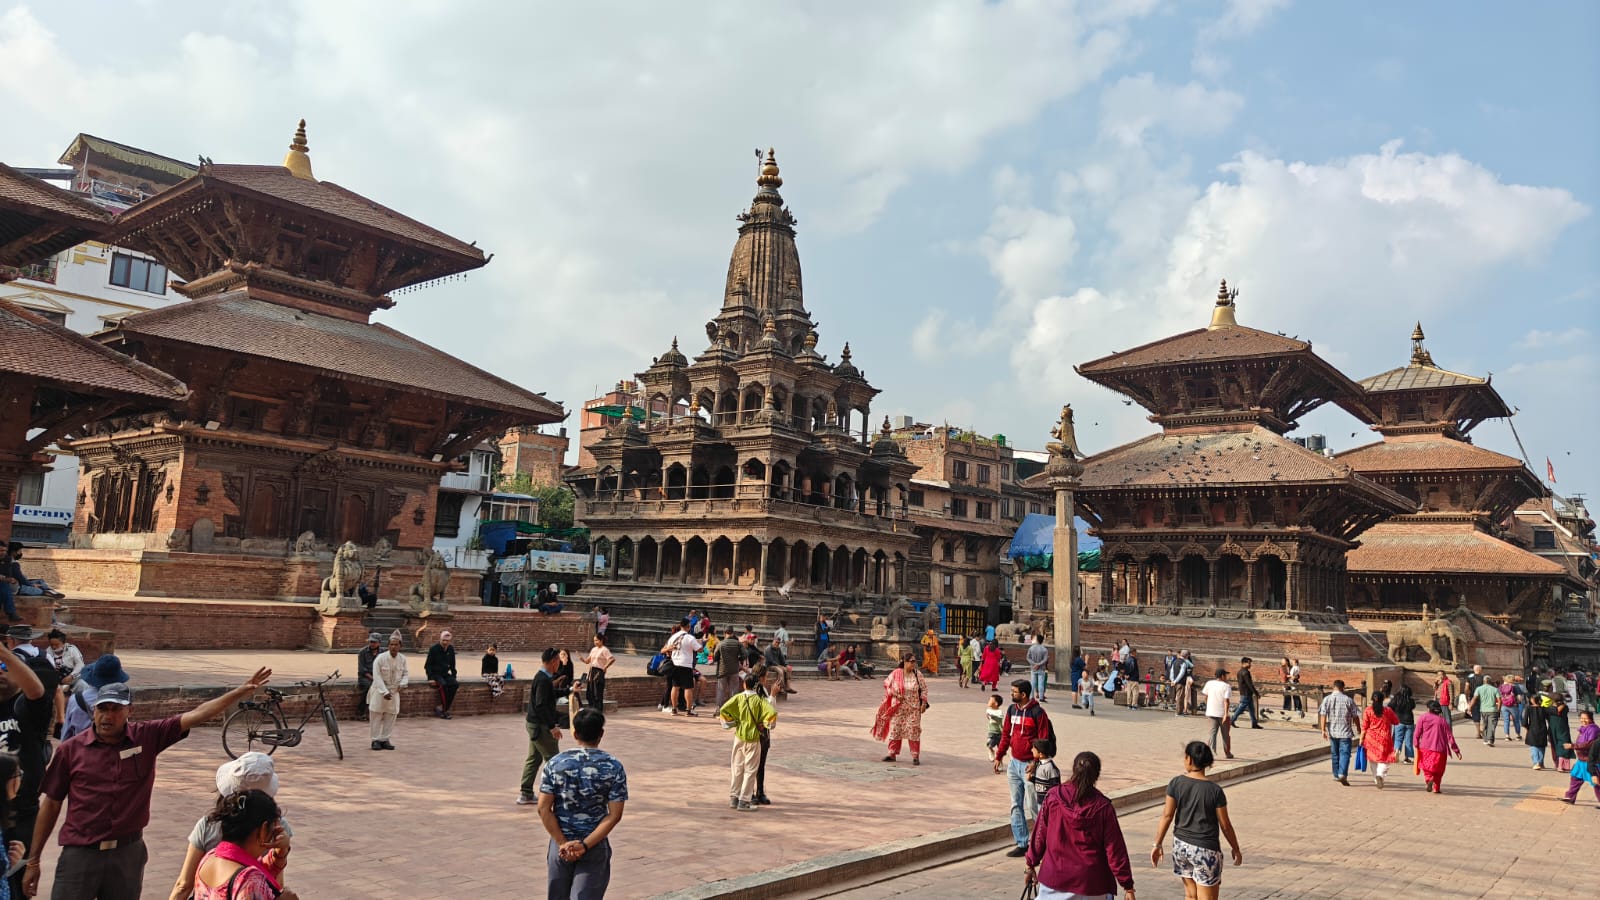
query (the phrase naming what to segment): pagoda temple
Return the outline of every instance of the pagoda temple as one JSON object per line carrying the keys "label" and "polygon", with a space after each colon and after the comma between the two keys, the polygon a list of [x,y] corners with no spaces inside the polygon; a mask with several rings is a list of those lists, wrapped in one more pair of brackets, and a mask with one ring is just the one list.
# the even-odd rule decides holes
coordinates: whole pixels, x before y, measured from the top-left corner
{"label": "pagoda temple", "polygon": [[[160,412],[178,405],[188,395],[184,384],[173,377],[4,301],[0,301],[0,378],[10,401],[0,414],[0,540],[10,539],[15,485],[21,474],[43,470],[52,458],[44,452],[52,443],[82,432],[88,424],[107,416]],[[0,164],[0,282],[16,277],[22,268],[103,233],[109,226],[109,215],[78,197]],[[38,622],[49,621],[49,610],[32,610]]]}
{"label": "pagoda temple", "polygon": [[[1488,379],[1452,372],[1435,365],[1419,322],[1412,334],[1410,363],[1360,381],[1369,401],[1361,407],[1364,418],[1383,440],[1337,454],[1336,460],[1405,497],[1415,507],[1364,532],[1360,547],[1349,554],[1350,616],[1364,627],[1382,631],[1387,623],[1417,619],[1426,608],[1439,615],[1461,607],[1511,632],[1498,643],[1543,642],[1554,629],[1562,590],[1585,589],[1566,568],[1515,543],[1505,526],[1516,509],[1528,500],[1547,496],[1544,488],[1520,460],[1473,444],[1469,435],[1481,422],[1513,414]],[[1471,659],[1521,669],[1522,659]]]}
{"label": "pagoda temple", "polygon": [[817,607],[835,608],[904,589],[908,556],[916,537],[904,518],[908,481],[917,468],[884,429],[874,440],[869,432],[870,402],[877,395],[845,344],[836,364],[819,352],[817,326],[804,303],[794,218],[778,192],[783,180],[770,150],[757,178],[758,190],[741,223],[730,261],[720,311],[705,326],[707,347],[691,361],[676,340],[639,375],[644,419],[624,415],[589,450],[595,461],[567,478],[579,495],[576,518],[591,529],[596,566],[582,596],[611,606],[614,623],[679,617],[691,607],[711,609],[714,621],[739,624],[788,618],[791,627],[813,621]]}
{"label": "pagoda temple", "polygon": [[[398,568],[421,565],[432,548],[438,481],[474,446],[515,426],[559,421],[561,406],[370,319],[375,311],[393,307],[391,293],[481,267],[488,261],[481,250],[313,174],[303,121],[282,166],[203,164],[197,174],[121,214],[107,240],[155,255],[186,283],[176,287],[189,301],[126,317],[98,337],[103,343],[184,379],[191,391],[185,403],[171,414],[109,415],[69,443],[82,460],[74,548],[46,554],[58,580],[133,595],[315,598],[333,548],[351,541]],[[404,593],[407,580],[397,576],[381,584],[386,597]],[[456,578],[451,594],[472,593],[477,578]]]}
{"label": "pagoda temple", "polygon": [[1234,297],[1223,282],[1210,325],[1077,366],[1077,372],[1123,394],[1147,409],[1163,432],[1087,458],[1080,498],[1102,540],[1102,606],[1192,605],[1279,611],[1285,617],[1321,621],[1327,613],[1342,620],[1346,591],[1345,557],[1361,533],[1389,516],[1414,508],[1404,497],[1284,437],[1300,416],[1330,401],[1354,408],[1360,405],[1361,389],[1313,352],[1309,342],[1236,324]]}

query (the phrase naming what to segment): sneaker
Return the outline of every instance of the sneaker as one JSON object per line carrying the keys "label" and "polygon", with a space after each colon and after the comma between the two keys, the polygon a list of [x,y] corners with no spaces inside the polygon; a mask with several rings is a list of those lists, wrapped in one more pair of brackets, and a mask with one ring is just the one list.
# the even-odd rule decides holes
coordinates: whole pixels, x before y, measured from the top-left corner
{"label": "sneaker", "polygon": [[1041,704],[1046,703],[1048,702],[1046,698],[1041,696],[1038,700]]}
{"label": "sneaker", "polygon": [[737,811],[755,811],[758,807],[751,802],[739,801],[737,807],[736,806]]}
{"label": "sneaker", "polygon": [[1344,786],[1350,786],[1347,776],[1340,776],[1337,780]]}
{"label": "sneaker", "polygon": [[1382,777],[1375,776],[1375,781],[1376,787],[1381,791],[1384,787],[1384,778]]}
{"label": "sneaker", "polygon": [[1257,730],[1264,730],[1264,727],[1259,725],[1252,725],[1250,729]]}
{"label": "sneaker", "polygon": [[1089,710],[1089,715],[1094,716],[1095,715],[1095,711],[1093,707],[1092,706]]}
{"label": "sneaker", "polygon": [[1575,798],[1570,798],[1562,797],[1561,802],[1571,805],[1575,805]]}
{"label": "sneaker", "polygon": [[730,808],[735,809],[739,808],[739,801],[737,797],[730,797]]}
{"label": "sneaker", "polygon": [[1025,856],[1028,848],[1025,846],[1017,846],[1006,853],[1006,857],[1017,858]]}
{"label": "sneaker", "polygon": [[520,793],[515,803],[518,805],[537,805],[537,799],[533,794],[527,793]]}

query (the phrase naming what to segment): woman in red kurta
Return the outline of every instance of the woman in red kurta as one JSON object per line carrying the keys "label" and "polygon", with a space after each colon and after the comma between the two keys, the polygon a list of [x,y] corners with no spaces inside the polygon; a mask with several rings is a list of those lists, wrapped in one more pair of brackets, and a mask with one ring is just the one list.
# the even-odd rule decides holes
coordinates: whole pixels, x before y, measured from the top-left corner
{"label": "woman in red kurta", "polygon": [[991,641],[983,648],[979,673],[980,687],[988,689],[997,689],[998,681],[1001,676],[1001,661],[1003,653],[996,642]]}
{"label": "woman in red kurta", "polygon": [[1376,786],[1382,790],[1388,772],[1389,764],[1395,761],[1393,738],[1393,728],[1400,723],[1394,711],[1385,707],[1385,697],[1381,691],[1375,691],[1371,697],[1371,703],[1362,715],[1362,732],[1361,745],[1372,768]]}
{"label": "woman in red kurta", "polygon": [[1441,670],[1435,683],[1436,692],[1435,696],[1441,707],[1443,716],[1448,723],[1451,719],[1451,713],[1455,700],[1452,686],[1449,677]]}

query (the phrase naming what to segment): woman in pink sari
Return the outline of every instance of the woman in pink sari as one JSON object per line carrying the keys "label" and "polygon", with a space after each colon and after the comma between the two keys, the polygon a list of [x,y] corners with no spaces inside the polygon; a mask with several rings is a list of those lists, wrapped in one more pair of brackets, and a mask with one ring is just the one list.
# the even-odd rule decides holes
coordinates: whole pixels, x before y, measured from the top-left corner
{"label": "woman in pink sari", "polygon": [[908,653],[903,657],[901,666],[889,674],[885,681],[885,696],[877,711],[871,733],[876,740],[887,740],[888,752],[883,761],[894,762],[899,754],[903,739],[909,743],[913,765],[920,765],[921,717],[928,705],[926,680],[918,669],[915,655]]}
{"label": "woman in pink sari", "polygon": [[1372,695],[1370,704],[1363,714],[1361,744],[1373,773],[1377,789],[1383,789],[1389,766],[1396,758],[1393,739],[1393,730],[1399,723],[1398,717],[1394,711],[1385,707],[1385,697],[1382,691],[1375,691]]}
{"label": "woman in pink sari", "polygon": [[996,690],[1001,673],[1001,662],[1003,654],[996,641],[990,641],[983,648],[979,673],[980,689]]}
{"label": "woman in pink sari", "polygon": [[1426,713],[1416,717],[1415,744],[1419,769],[1425,780],[1426,789],[1436,794],[1441,792],[1442,777],[1447,767],[1449,754],[1460,760],[1462,754],[1454,738],[1450,724],[1443,714],[1443,708],[1437,699],[1428,701]]}
{"label": "woman in pink sari", "polygon": [[196,872],[194,894],[195,900],[297,900],[294,892],[281,888],[286,852],[282,856],[274,848],[279,845],[281,812],[272,796],[263,791],[251,789],[221,797],[209,818],[220,826],[222,841],[202,859]]}

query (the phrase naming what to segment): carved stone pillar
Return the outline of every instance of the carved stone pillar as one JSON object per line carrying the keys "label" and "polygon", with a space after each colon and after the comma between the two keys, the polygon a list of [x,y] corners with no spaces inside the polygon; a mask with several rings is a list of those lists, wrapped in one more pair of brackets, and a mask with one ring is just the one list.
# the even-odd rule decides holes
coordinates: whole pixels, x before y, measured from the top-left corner
{"label": "carved stone pillar", "polygon": [[[760,557],[755,579],[753,583],[758,586],[766,585],[766,574],[769,556],[770,544],[765,541],[760,543]],[[780,579],[779,584],[783,583]]]}

